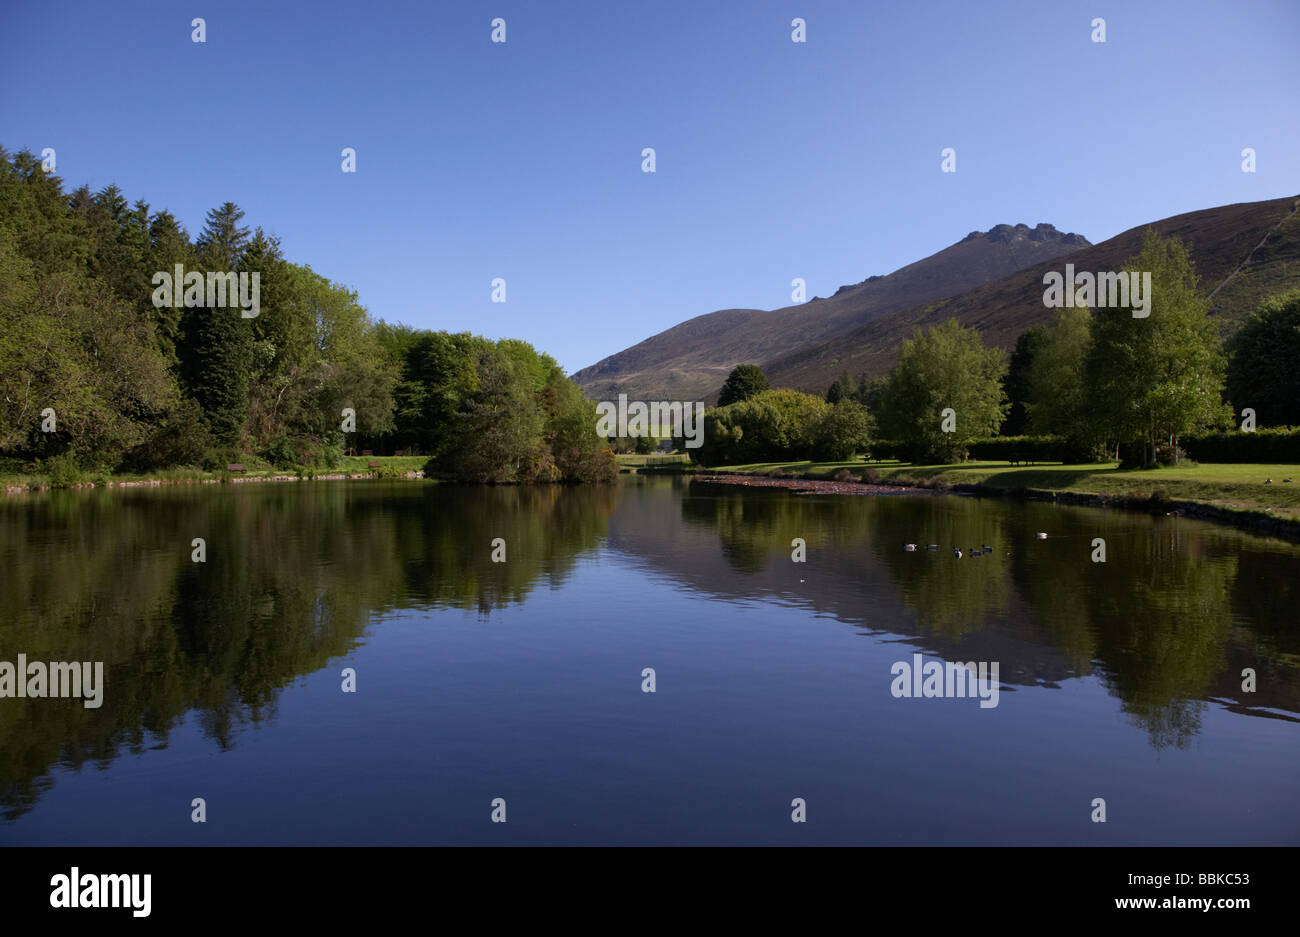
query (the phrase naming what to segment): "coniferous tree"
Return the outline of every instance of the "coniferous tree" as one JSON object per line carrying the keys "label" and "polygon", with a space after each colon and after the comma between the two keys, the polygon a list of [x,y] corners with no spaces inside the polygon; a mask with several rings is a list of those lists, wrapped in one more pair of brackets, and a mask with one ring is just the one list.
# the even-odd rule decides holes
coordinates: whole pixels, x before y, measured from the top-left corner
{"label": "coniferous tree", "polygon": [[1036,326],[1027,330],[1018,337],[1015,348],[1009,359],[1007,375],[1003,382],[1004,393],[1009,405],[1007,416],[998,433],[1004,436],[1018,436],[1030,432],[1028,405],[1031,398],[1030,375],[1034,360],[1045,340],[1045,327]]}
{"label": "coniferous tree", "polygon": [[756,365],[744,364],[736,367],[730,372],[720,391],[717,406],[721,407],[749,399],[769,389],[769,384],[761,368]]}
{"label": "coniferous tree", "polygon": [[196,243],[201,260],[209,269],[219,271],[237,271],[250,234],[250,229],[239,225],[246,213],[233,202],[227,202],[207,213],[205,226]]}

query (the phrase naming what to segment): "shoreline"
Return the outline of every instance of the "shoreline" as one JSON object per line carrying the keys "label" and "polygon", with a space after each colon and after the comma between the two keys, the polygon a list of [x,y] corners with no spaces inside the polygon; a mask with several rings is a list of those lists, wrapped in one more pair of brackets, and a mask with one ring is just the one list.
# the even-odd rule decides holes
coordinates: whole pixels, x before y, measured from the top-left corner
{"label": "shoreline", "polygon": [[940,482],[929,488],[850,481],[837,482],[806,475],[792,475],[780,478],[726,472],[691,475],[692,481],[748,487],[782,488],[796,492],[857,495],[950,494],[1045,502],[1096,508],[1109,508],[1156,515],[1185,517],[1233,527],[1252,533],[1300,543],[1300,522],[1251,509],[1235,510],[1192,500],[1171,500],[1152,497],[1145,498],[1034,488],[1011,488],[986,485],[982,483],[949,485]]}
{"label": "shoreline", "polygon": [[[1053,503],[1096,508],[1110,508],[1154,515],[1190,517],[1300,544],[1300,522],[1254,509],[1233,509],[1195,500],[1140,497],[1026,487],[991,486],[983,483],[953,484],[938,482],[922,487],[914,485],[864,482],[855,480],[837,481],[806,474],[794,474],[778,477],[740,472],[682,472],[693,482],[753,488],[779,488],[798,494],[816,493],[855,496],[885,496],[950,494]],[[321,474],[287,474],[164,479],[153,478],[79,482],[66,485],[5,485],[6,497],[57,490],[144,488],[197,485],[273,483],[348,480],[425,480],[423,471],[415,470],[397,474],[329,472]]]}
{"label": "shoreline", "polygon": [[803,493],[818,492],[832,494],[891,496],[913,494],[929,494],[946,493],[941,490],[902,485],[889,485],[850,481],[843,482],[804,476],[789,476],[778,478],[761,475],[748,475],[741,473],[706,473],[702,472],[688,475],[693,482],[724,484],[736,486],[782,488]]}
{"label": "shoreline", "polygon": [[5,496],[61,490],[135,488],[146,488],[188,485],[239,484],[267,482],[293,482],[347,480],[382,480],[425,479],[423,471],[416,470],[397,475],[382,475],[373,472],[366,473],[329,472],[324,474],[294,475],[288,474],[165,479],[149,478],[144,479],[108,480],[102,483],[92,481],[80,482],[64,485],[17,485],[5,484]]}

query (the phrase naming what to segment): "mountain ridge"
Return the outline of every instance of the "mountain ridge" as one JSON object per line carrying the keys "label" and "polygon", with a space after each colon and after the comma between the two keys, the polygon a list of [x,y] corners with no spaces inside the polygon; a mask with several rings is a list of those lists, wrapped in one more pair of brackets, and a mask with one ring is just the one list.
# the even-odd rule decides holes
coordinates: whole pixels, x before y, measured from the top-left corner
{"label": "mountain ridge", "polygon": [[821,392],[841,373],[879,375],[891,369],[902,342],[916,330],[952,318],[981,330],[988,344],[1010,348],[1024,329],[1050,321],[1054,311],[1042,305],[1042,274],[1072,261],[1079,270],[1119,270],[1136,254],[1146,228],[1181,238],[1188,246],[1204,289],[1212,294],[1211,309],[1229,331],[1239,325],[1264,295],[1300,285],[1300,199],[1300,195],[1197,210],[1136,226],[1095,245],[1079,234],[1061,232],[1051,224],[997,224],[985,231],[974,231],[940,251],[891,272],[842,286],[831,296],[772,310],[726,309],[695,316],[574,373],[573,378],[595,400],[625,393],[634,399],[701,399],[712,404],[727,373],[737,364],[750,363],[763,367],[772,385]]}
{"label": "mountain ridge", "polygon": [[637,399],[713,399],[730,369],[738,364],[767,362],[777,354],[803,349],[844,334],[888,313],[959,294],[973,287],[996,280],[1032,264],[1069,253],[1089,243],[1082,235],[1061,232],[1048,223],[997,225],[985,232],[972,232],[962,240],[885,275],[876,275],[840,287],[833,295],[770,310],[731,308],[694,316],[571,375],[589,394],[601,399],[624,392]]}

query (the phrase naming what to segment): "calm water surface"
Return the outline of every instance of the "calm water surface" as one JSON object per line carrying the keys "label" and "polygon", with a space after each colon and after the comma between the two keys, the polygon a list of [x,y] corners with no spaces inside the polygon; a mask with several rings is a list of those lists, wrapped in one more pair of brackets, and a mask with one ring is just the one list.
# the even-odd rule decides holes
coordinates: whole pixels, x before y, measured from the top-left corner
{"label": "calm water surface", "polygon": [[[0,660],[104,661],[106,688],[101,709],[62,699],[0,699],[0,843],[336,844],[621,843],[1101,844],[1300,843],[1300,550],[1291,545],[1179,518],[936,496],[846,497],[728,488],[665,478],[631,478],[609,488],[489,489],[368,481],[47,493],[0,501]],[[1001,687],[996,708],[972,699],[895,699],[891,666],[919,652],[927,660],[999,662]],[[956,559],[950,549],[986,545],[992,554]],[[207,823],[191,823],[193,798],[206,799]],[[207,563],[191,562],[193,538],[206,539]],[[807,823],[791,823],[792,799],[805,799]],[[1107,563],[1092,563],[1093,538],[1106,539]],[[807,563],[791,562],[793,539],[807,541]],[[505,798],[507,823],[491,823],[494,798]],[[1105,798],[1107,823],[1091,823],[1094,798]],[[343,668],[356,670],[356,693],[341,692]],[[506,563],[491,562],[493,538],[505,539]],[[642,693],[643,669],[655,669],[656,693]],[[904,552],[906,542],[940,544],[938,551]],[[1244,668],[1256,672],[1256,692],[1242,692]]]}

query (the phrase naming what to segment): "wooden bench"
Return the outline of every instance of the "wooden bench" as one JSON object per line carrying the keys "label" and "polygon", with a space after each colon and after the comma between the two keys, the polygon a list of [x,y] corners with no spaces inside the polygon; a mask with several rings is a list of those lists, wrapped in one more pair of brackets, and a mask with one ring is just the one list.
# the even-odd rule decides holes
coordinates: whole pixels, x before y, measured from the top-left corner
{"label": "wooden bench", "polygon": [[226,466],[226,471],[231,472],[246,473],[245,465],[238,463],[231,463]]}
{"label": "wooden bench", "polygon": [[1031,465],[1036,464],[1034,460],[1014,455],[1009,458],[1009,463],[1014,466],[1022,464]]}
{"label": "wooden bench", "polygon": [[362,456],[371,456],[374,454],[372,450],[362,450]]}
{"label": "wooden bench", "polygon": [[368,462],[368,468],[376,468],[381,466],[381,463],[378,461],[372,460]]}

